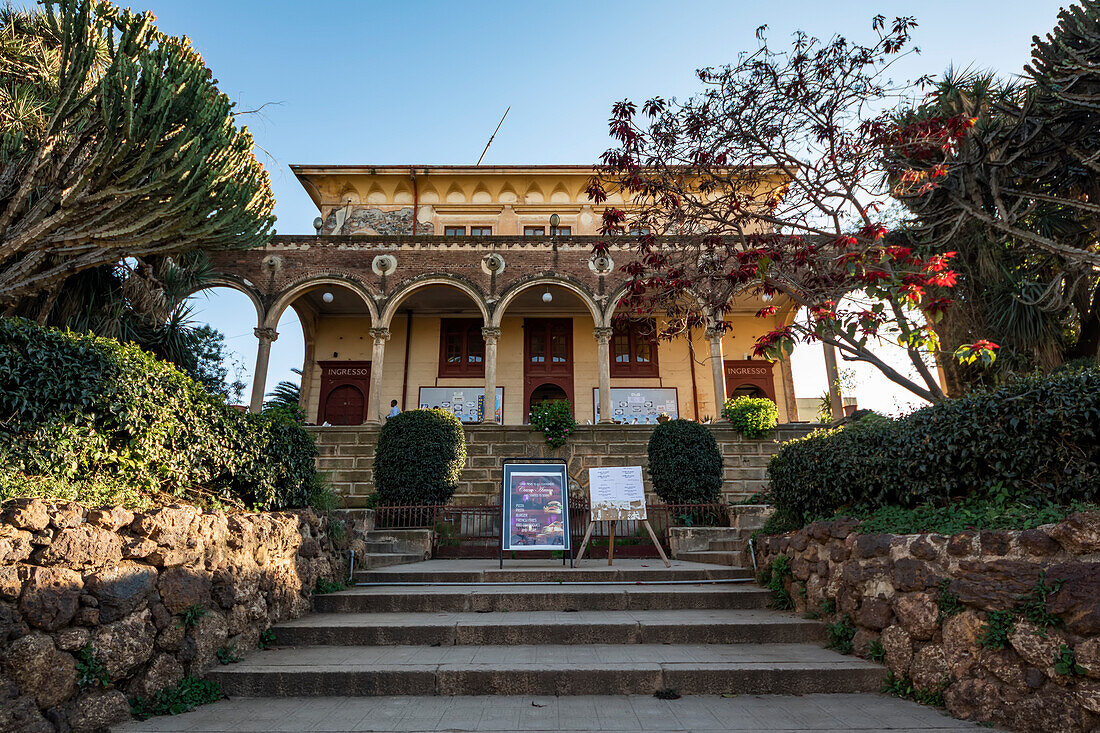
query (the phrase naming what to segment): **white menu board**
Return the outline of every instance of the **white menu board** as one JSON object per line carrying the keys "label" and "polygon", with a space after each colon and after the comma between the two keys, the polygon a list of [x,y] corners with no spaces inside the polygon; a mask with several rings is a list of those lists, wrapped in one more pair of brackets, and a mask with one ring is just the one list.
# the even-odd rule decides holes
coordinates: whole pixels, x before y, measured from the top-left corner
{"label": "white menu board", "polygon": [[[419,409],[439,408],[454,413],[462,423],[482,422],[484,411],[484,388],[478,387],[419,387]],[[503,387],[496,387],[496,417],[498,424],[501,420],[503,399]]]}
{"label": "white menu board", "polygon": [[[617,422],[628,424],[656,424],[658,416],[662,413],[667,413],[671,419],[678,419],[678,400],[676,388],[611,388],[612,419]],[[601,417],[599,410],[599,389],[595,388],[593,392],[594,412],[597,422]]]}
{"label": "white menu board", "polygon": [[641,466],[589,468],[589,483],[591,514],[591,521],[643,520],[647,518]]}

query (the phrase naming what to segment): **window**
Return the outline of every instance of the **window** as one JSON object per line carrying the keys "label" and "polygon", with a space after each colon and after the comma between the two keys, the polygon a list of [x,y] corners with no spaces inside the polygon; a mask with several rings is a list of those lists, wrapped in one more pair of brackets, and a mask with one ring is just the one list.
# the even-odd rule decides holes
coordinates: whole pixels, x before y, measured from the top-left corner
{"label": "window", "polygon": [[637,321],[618,321],[614,323],[611,344],[611,375],[623,377],[639,377],[658,376],[656,328],[653,319]]}
{"label": "window", "polygon": [[484,344],[481,319],[441,319],[439,376],[484,376]]}
{"label": "window", "polygon": [[647,235],[651,232],[648,227],[632,226],[629,233],[633,236],[642,236]]}
{"label": "window", "polygon": [[471,236],[492,236],[492,227],[488,226],[472,226],[470,229]]}
{"label": "window", "polygon": [[567,226],[559,226],[557,227],[551,227],[551,236],[569,236],[571,233],[571,227]]}
{"label": "window", "polygon": [[466,232],[465,226],[445,226],[444,233],[445,236],[464,236]]}
{"label": "window", "polygon": [[540,226],[525,226],[523,232],[524,236],[545,236],[545,228]]}

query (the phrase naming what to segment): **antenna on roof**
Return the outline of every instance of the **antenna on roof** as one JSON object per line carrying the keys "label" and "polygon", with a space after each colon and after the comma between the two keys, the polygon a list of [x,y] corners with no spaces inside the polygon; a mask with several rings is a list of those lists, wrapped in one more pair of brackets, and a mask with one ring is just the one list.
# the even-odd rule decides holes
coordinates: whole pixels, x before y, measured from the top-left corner
{"label": "antenna on roof", "polygon": [[510,106],[509,105],[497,126],[486,145],[475,166],[479,166],[483,159],[496,134],[499,130],[505,118],[510,110]]}

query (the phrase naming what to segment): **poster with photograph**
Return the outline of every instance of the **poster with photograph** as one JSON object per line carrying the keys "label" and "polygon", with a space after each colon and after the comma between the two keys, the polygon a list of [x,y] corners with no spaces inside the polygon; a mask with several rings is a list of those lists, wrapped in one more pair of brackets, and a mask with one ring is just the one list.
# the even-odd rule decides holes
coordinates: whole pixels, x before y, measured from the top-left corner
{"label": "poster with photograph", "polygon": [[503,468],[503,524],[502,541],[504,550],[568,550],[570,546],[568,518],[568,478],[565,465],[560,463],[506,463]]}
{"label": "poster with photograph", "polygon": [[[612,421],[623,424],[656,424],[659,415],[664,412],[672,419],[679,418],[677,388],[611,388]],[[599,388],[593,388],[594,413],[597,421],[601,420],[599,401]]]}
{"label": "poster with photograph", "polygon": [[[462,423],[481,423],[484,416],[484,388],[478,387],[419,387],[419,409],[441,409],[454,413]],[[496,392],[497,396],[495,413],[497,422],[500,423],[503,410],[504,387],[497,387]]]}

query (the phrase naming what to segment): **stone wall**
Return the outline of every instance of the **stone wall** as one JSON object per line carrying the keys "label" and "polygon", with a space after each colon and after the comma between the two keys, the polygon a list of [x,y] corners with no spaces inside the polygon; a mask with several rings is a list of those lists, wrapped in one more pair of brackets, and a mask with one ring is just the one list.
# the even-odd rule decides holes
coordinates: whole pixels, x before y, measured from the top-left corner
{"label": "stone wall", "polygon": [[[1100,513],[1079,513],[1059,523],[1029,530],[966,532],[956,535],[859,535],[854,520],[815,523],[797,532],[762,539],[756,555],[763,568],[781,554],[790,558],[791,575],[785,583],[798,612],[819,611],[823,601],[835,601],[835,611],[825,617],[833,623],[846,617],[856,630],[852,645],[864,657],[880,644],[889,672],[931,695],[941,691],[948,711],[959,718],[1000,723],[1021,731],[1093,731],[1100,725]],[[982,638],[989,626],[991,612],[1014,611],[1014,624],[1003,647]],[[1054,666],[1064,647],[1074,650],[1078,674],[1062,674]],[[1034,594],[1043,572],[1046,588],[1058,588],[1044,599]],[[1044,613],[1057,618],[1053,626],[1035,624]],[[1026,598],[1037,599],[1029,613],[1019,607]]]}
{"label": "stone wall", "polygon": [[[0,518],[0,731],[96,730],[130,717],[127,697],[151,695],[159,689],[175,686],[186,675],[199,676],[216,662],[220,648],[241,656],[257,649],[260,634],[272,624],[310,611],[312,590],[319,576],[331,580],[347,569],[331,535],[345,542],[347,533],[329,532],[329,518],[309,510],[259,514],[227,514],[204,512],[192,506],[176,505],[134,514],[120,507],[87,510],[75,504],[49,505],[38,499],[7,502]],[[93,649],[109,679],[109,686],[78,684],[78,656],[85,647]]]}
{"label": "stone wall", "polygon": [[[602,466],[647,465],[647,445],[654,426],[581,425],[569,438],[565,446],[556,450],[549,449],[542,434],[527,427],[467,425],[465,429],[468,458],[453,504],[464,506],[484,505],[499,502],[502,459],[512,457],[549,457],[568,460],[570,474],[580,488],[587,492],[587,468]],[[368,426],[309,428],[316,438],[319,452],[318,465],[351,508],[363,506],[367,495],[373,492],[373,460],[379,428]],[[781,442],[806,435],[814,427],[800,424],[782,425],[767,439],[745,439],[730,427],[719,424],[711,426],[723,455],[725,472],[723,495],[729,502],[744,499],[767,487],[766,465]],[[647,492],[652,492],[647,473],[643,473]]]}

